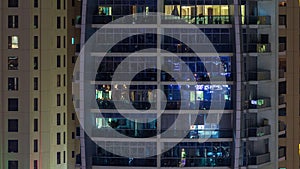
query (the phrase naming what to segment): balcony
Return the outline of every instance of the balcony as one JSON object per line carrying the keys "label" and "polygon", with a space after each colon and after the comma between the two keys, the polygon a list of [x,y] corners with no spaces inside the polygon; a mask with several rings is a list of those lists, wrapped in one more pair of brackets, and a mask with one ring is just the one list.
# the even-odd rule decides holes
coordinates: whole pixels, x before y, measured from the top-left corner
{"label": "balcony", "polygon": [[285,94],[281,94],[279,97],[278,102],[279,105],[284,105],[286,102],[286,98]]}
{"label": "balcony", "polygon": [[286,74],[285,70],[281,69],[278,71],[279,78],[285,78],[285,74]]}
{"label": "balcony", "polygon": [[[172,24],[176,23],[176,20],[183,20],[187,23],[194,24],[232,24],[233,16],[225,15],[209,15],[211,16],[205,15],[197,15],[199,16],[191,15],[185,15],[177,16],[169,15],[165,15],[162,22],[165,24]],[[180,23],[179,21],[178,23]]]}
{"label": "balcony", "polygon": [[286,43],[279,43],[279,53],[282,54],[286,52]]}
{"label": "balcony", "polygon": [[251,109],[257,109],[266,108],[271,106],[271,98],[260,98],[258,99],[253,99],[249,101],[250,103],[250,104],[248,108]]}
{"label": "balcony", "polygon": [[251,81],[257,81],[266,80],[270,80],[271,78],[271,72],[268,70],[258,70],[256,71],[250,71],[248,75],[248,80]]}
{"label": "balcony", "polygon": [[271,45],[270,43],[266,44],[254,43],[251,43],[247,44],[243,46],[244,50],[244,52],[251,53],[270,53],[271,51]]}
{"label": "balcony", "polygon": [[185,135],[185,138],[195,139],[214,138],[231,138],[233,137],[233,133],[232,130],[220,130],[208,129],[204,129],[202,130],[192,130],[188,132],[188,131],[173,130],[169,130],[166,132],[162,131],[162,133],[164,133],[162,137],[165,138],[183,138],[181,137]]}
{"label": "balcony", "polygon": [[[208,157],[188,157],[186,158],[186,162],[184,167],[212,167],[231,166],[231,159],[230,157],[226,157],[215,155],[214,156]],[[182,158],[166,157],[162,157],[161,164],[162,167],[179,167],[179,166],[181,159]]]}
{"label": "balcony", "polygon": [[92,165],[95,166],[127,166],[144,167],[156,167],[156,163],[157,159],[155,158],[133,158],[115,157],[107,157],[95,156],[93,157],[92,158]]}
{"label": "balcony", "polygon": [[[199,103],[199,107],[195,107],[195,104],[188,101],[174,101],[162,102],[162,107],[163,109],[165,104],[166,105],[165,109],[168,110],[180,110],[178,109],[185,110],[209,110],[212,108],[216,110],[228,110],[232,109],[232,102],[229,100],[222,102],[213,101],[215,102],[207,101],[200,101]],[[214,107],[211,107],[212,106]]]}
{"label": "balcony", "polygon": [[271,25],[271,16],[245,16],[245,23],[249,25]]}
{"label": "balcony", "polygon": [[[120,128],[115,128],[115,129],[108,127],[104,128],[97,129],[99,128],[94,128],[92,131],[92,136],[95,137],[115,138],[122,138],[122,136],[125,137],[125,136],[135,138],[146,138],[153,137],[157,135],[157,133],[156,129],[138,129]],[[111,132],[113,131],[117,131],[117,133],[115,132]]]}
{"label": "balcony", "polygon": [[248,129],[248,137],[261,137],[266,135],[270,135],[271,133],[271,126],[269,125],[265,126],[259,127],[253,127]]}
{"label": "balcony", "polygon": [[249,158],[249,163],[247,164],[252,165],[259,165],[270,162],[270,153],[268,153],[264,154],[251,156]]}
{"label": "balcony", "polygon": [[94,15],[92,19],[93,19],[92,23],[95,24],[107,24],[112,21],[113,21],[113,16],[106,16]]}

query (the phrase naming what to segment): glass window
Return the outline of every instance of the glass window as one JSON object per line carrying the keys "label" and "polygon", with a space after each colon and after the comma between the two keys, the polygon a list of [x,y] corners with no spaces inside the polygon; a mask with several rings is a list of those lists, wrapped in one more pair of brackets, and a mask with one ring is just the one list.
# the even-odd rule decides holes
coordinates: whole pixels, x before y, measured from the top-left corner
{"label": "glass window", "polygon": [[8,7],[18,7],[18,0],[8,0]]}
{"label": "glass window", "polygon": [[34,29],[37,29],[38,27],[38,16],[36,15],[34,15]]}
{"label": "glass window", "polygon": [[34,77],[34,84],[33,88],[34,90],[38,90],[38,77]]}
{"label": "glass window", "polygon": [[37,70],[38,68],[38,57],[36,55],[34,58],[34,70]]}
{"label": "glass window", "polygon": [[61,67],[61,56],[59,55],[57,55],[57,66],[58,68]]}
{"label": "glass window", "polygon": [[57,0],[57,9],[61,9],[61,0]]}
{"label": "glass window", "polygon": [[108,7],[100,6],[98,8],[98,14],[101,15],[112,15],[112,7]]}
{"label": "glass window", "polygon": [[61,75],[57,75],[57,87],[60,87],[61,85]]}
{"label": "glass window", "polygon": [[63,163],[66,163],[66,151],[63,151]]}
{"label": "glass window", "polygon": [[67,143],[66,142],[66,134],[67,133],[63,132],[63,144]]}
{"label": "glass window", "polygon": [[8,18],[8,28],[18,28],[18,16],[16,15],[9,15]]}
{"label": "glass window", "polygon": [[17,91],[18,89],[18,78],[16,77],[9,77],[8,80],[8,90],[13,91]]}
{"label": "glass window", "polygon": [[32,151],[37,152],[38,152],[38,140],[36,138],[34,141],[34,150]]}
{"label": "glass window", "polygon": [[18,70],[18,57],[16,56],[8,56],[8,70]]}
{"label": "glass window", "polygon": [[38,0],[34,0],[34,8],[38,8]]}
{"label": "glass window", "polygon": [[38,111],[38,98],[34,98],[34,111]]}
{"label": "glass window", "polygon": [[57,36],[57,48],[61,48],[61,37],[59,36]]}
{"label": "glass window", "polygon": [[63,86],[66,86],[66,74],[64,74],[63,77]]}
{"label": "glass window", "polygon": [[66,113],[63,113],[63,124],[66,125]]}
{"label": "glass window", "polygon": [[38,131],[38,119],[34,119],[34,128],[33,126],[34,130],[33,128],[34,132],[36,132]]}
{"label": "glass window", "polygon": [[279,25],[287,26],[286,25],[286,15],[279,15]]}
{"label": "glass window", "polygon": [[13,160],[9,160],[8,163],[8,169],[19,169],[18,165],[18,161],[16,160],[11,161]]}
{"label": "glass window", "polygon": [[8,140],[8,153],[18,153],[18,140]]}
{"label": "glass window", "polygon": [[59,152],[57,152],[57,164],[61,164],[61,153]]}
{"label": "glass window", "polygon": [[58,16],[57,19],[57,29],[60,29],[61,27],[61,17]]}
{"label": "glass window", "polygon": [[61,114],[59,113],[57,113],[57,124],[58,126],[61,125]]}
{"label": "glass window", "polygon": [[18,111],[18,99],[16,98],[9,98],[8,101],[8,111]]}
{"label": "glass window", "polygon": [[19,40],[18,36],[8,36],[8,49],[15,49],[19,48],[19,41],[17,40]]}
{"label": "glass window", "polygon": [[18,119],[8,119],[8,132],[18,132]]}
{"label": "glass window", "polygon": [[61,133],[57,133],[57,145],[60,145],[61,143]]}
{"label": "glass window", "polygon": [[57,94],[57,106],[61,106],[61,95],[59,94]]}
{"label": "glass window", "polygon": [[34,36],[34,49],[38,49],[38,36]]}
{"label": "glass window", "polygon": [[34,160],[34,169],[38,169],[38,160]]}

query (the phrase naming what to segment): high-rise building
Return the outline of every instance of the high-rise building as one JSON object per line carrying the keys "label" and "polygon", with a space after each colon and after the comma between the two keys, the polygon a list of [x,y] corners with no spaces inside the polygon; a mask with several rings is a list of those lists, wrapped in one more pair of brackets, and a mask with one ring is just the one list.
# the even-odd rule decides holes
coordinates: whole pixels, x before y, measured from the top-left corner
{"label": "high-rise building", "polygon": [[278,55],[279,59],[278,64],[279,68],[279,91],[278,89],[279,99],[278,111],[279,119],[279,148],[279,168],[285,169],[294,168],[300,168],[299,157],[300,152],[299,123],[299,69],[299,23],[300,1],[294,1],[280,0],[278,5],[279,7],[278,39],[279,43]]}
{"label": "high-rise building", "polygon": [[[151,0],[136,1],[132,0],[97,1],[83,0],[81,30],[81,53],[74,79],[79,87],[78,95],[75,99],[75,107],[81,122],[81,168],[107,169],[143,167],[148,168],[209,167],[221,168],[259,168],[274,169],[278,168],[278,149],[278,83],[278,35],[277,18],[278,4],[273,0],[165,0],[161,1]],[[153,15],[160,11],[163,15]],[[150,48],[157,50],[144,51]],[[112,21],[116,23],[106,25]],[[115,76],[119,76],[116,81]]]}
{"label": "high-rise building", "polygon": [[0,34],[1,38],[0,75],[1,82],[0,87],[0,117],[1,121],[0,148],[0,169],[44,169],[75,168],[75,157],[79,152],[79,139],[76,139],[76,116],[72,101],[72,94],[67,91],[71,90],[73,66],[72,59],[75,52],[75,41],[80,39],[75,39],[75,20],[76,13],[80,13],[80,1],[71,0],[53,0],[49,1],[39,0],[4,0],[0,2],[0,23],[1,21]]}

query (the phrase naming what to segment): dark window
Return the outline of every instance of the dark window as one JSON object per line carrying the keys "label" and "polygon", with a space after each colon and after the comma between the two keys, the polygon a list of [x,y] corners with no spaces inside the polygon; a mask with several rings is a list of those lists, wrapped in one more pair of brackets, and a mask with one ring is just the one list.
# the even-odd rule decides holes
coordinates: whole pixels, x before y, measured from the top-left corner
{"label": "dark window", "polygon": [[61,9],[61,1],[59,0],[57,0],[57,9]]}
{"label": "dark window", "polygon": [[8,132],[18,132],[18,119],[8,119]]}
{"label": "dark window", "polygon": [[72,5],[74,8],[75,4],[75,0],[70,1],[72,2]]}
{"label": "dark window", "polygon": [[75,139],[75,132],[72,132],[72,139]]}
{"label": "dark window", "polygon": [[63,8],[65,11],[66,7],[66,0],[63,0]]}
{"label": "dark window", "polygon": [[38,57],[35,56],[33,59],[34,59],[34,70],[37,70],[38,68]]}
{"label": "dark window", "polygon": [[66,55],[63,55],[63,67],[66,67]]}
{"label": "dark window", "polygon": [[57,152],[57,164],[61,164],[61,153],[59,152]]}
{"label": "dark window", "polygon": [[18,153],[18,140],[8,140],[8,153]]}
{"label": "dark window", "polygon": [[66,74],[64,74],[63,77],[63,86],[66,86]]}
{"label": "dark window", "polygon": [[61,48],[61,37],[59,36],[57,36],[57,48]]}
{"label": "dark window", "polygon": [[63,28],[66,29],[66,17],[64,17],[63,20]]}
{"label": "dark window", "polygon": [[76,136],[78,136],[79,138],[80,134],[80,127],[76,127]]}
{"label": "dark window", "polygon": [[9,15],[8,18],[8,28],[18,28],[18,16],[16,15]]}
{"label": "dark window", "polygon": [[8,56],[8,70],[18,70],[18,57],[16,56]]}
{"label": "dark window", "polygon": [[75,113],[72,113],[72,120],[75,120]]}
{"label": "dark window", "polygon": [[33,128],[34,132],[36,132],[38,131],[38,119],[34,119],[34,130]]}
{"label": "dark window", "polygon": [[57,113],[57,124],[58,126],[61,125],[61,114],[59,113]]}
{"label": "dark window", "polygon": [[8,7],[18,7],[18,0],[8,0]]}
{"label": "dark window", "polygon": [[18,89],[18,78],[16,77],[9,77],[8,80],[8,90],[17,91]]}
{"label": "dark window", "polygon": [[57,87],[60,87],[61,85],[61,75],[57,75]]}
{"label": "dark window", "polygon": [[61,17],[57,17],[57,29],[60,29],[61,27]]}
{"label": "dark window", "polygon": [[66,48],[66,37],[64,35],[63,40],[63,48]]}
{"label": "dark window", "polygon": [[34,90],[38,90],[38,77],[34,77],[34,87],[33,85]]}
{"label": "dark window", "polygon": [[38,0],[34,0],[34,8],[38,8]]}
{"label": "dark window", "polygon": [[61,67],[61,56],[59,55],[57,55],[57,66],[58,68]]}
{"label": "dark window", "polygon": [[66,142],[66,134],[67,133],[63,132],[63,144],[67,143]]}
{"label": "dark window", "polygon": [[59,94],[57,94],[57,106],[61,106],[61,95]]}
{"label": "dark window", "polygon": [[286,37],[279,37],[279,52],[283,52],[286,51]]}
{"label": "dark window", "polygon": [[63,97],[63,104],[65,107],[66,103],[66,94],[64,92]]}
{"label": "dark window", "polygon": [[67,152],[63,151],[63,163],[66,163],[66,153]]}
{"label": "dark window", "polygon": [[65,126],[66,122],[66,113],[63,113],[63,123]]}
{"label": "dark window", "polygon": [[287,26],[286,25],[286,15],[279,15],[279,25]]}
{"label": "dark window", "polygon": [[38,111],[38,98],[34,98],[34,111]]}
{"label": "dark window", "polygon": [[32,151],[37,152],[38,152],[38,140],[36,138],[34,141],[34,150]]}
{"label": "dark window", "polygon": [[76,63],[77,57],[76,56],[72,56],[72,63]]}
{"label": "dark window", "polygon": [[18,99],[16,98],[9,98],[8,101],[8,111],[18,111]]}
{"label": "dark window", "polygon": [[18,161],[14,160],[14,161],[9,160],[8,163],[8,169],[19,169],[18,166]]}
{"label": "dark window", "polygon": [[34,160],[34,169],[38,169],[38,160]]}
{"label": "dark window", "polygon": [[34,36],[34,49],[38,49],[38,36]]}
{"label": "dark window", "polygon": [[37,29],[38,27],[38,16],[36,15],[34,15],[34,29]]}
{"label": "dark window", "polygon": [[60,145],[61,143],[61,133],[57,133],[57,145]]}
{"label": "dark window", "polygon": [[75,156],[75,151],[72,151],[72,158],[76,157]]}

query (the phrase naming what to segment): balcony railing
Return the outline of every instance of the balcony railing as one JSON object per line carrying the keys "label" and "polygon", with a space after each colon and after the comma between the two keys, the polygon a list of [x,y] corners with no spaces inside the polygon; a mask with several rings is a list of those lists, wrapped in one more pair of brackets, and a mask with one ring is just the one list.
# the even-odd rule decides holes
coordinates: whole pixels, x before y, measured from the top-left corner
{"label": "balcony railing", "polygon": [[271,16],[245,16],[245,23],[248,24],[253,25],[251,24],[258,25],[271,25]]}
{"label": "balcony railing", "polygon": [[279,103],[277,104],[281,105],[286,103],[286,99],[285,94],[281,94],[283,95],[280,95],[278,101]]}
{"label": "balcony railing", "polygon": [[252,156],[249,157],[249,165],[260,165],[265,163],[270,162],[270,153],[265,153],[267,154],[264,154]]}
{"label": "balcony railing", "polygon": [[271,44],[261,44],[253,43],[249,43],[247,44],[246,44],[242,47],[244,47],[244,51],[248,53],[267,53],[271,52]]}
{"label": "balcony railing", "polygon": [[92,158],[92,165],[97,166],[132,166],[149,167],[156,167],[157,158],[136,158],[132,159],[121,157],[107,157],[95,156],[93,157]]}
{"label": "balcony railing", "polygon": [[271,72],[268,70],[258,70],[256,71],[250,71],[248,75],[248,80],[256,80],[254,81],[259,80],[270,80],[271,78]]}
{"label": "balcony railing", "polygon": [[255,109],[266,108],[271,106],[271,98],[260,98],[258,99],[254,99],[249,101],[250,103],[249,107],[247,108],[251,109]]}
{"label": "balcony railing", "polygon": [[[115,129],[108,127],[106,128],[99,128],[101,129],[94,128],[92,131],[92,136],[95,137],[115,138],[121,138],[126,136],[134,138],[144,138],[153,137],[157,135],[157,130],[155,129],[137,129],[139,130],[129,129],[115,128]],[[111,132],[114,130],[116,132]]]}
{"label": "balcony railing", "polygon": [[271,126],[267,125],[269,126],[257,127],[249,128],[248,131],[248,137],[259,137],[267,135],[270,135],[271,133]]}
{"label": "balcony railing", "polygon": [[[192,157],[194,158],[188,157],[186,158],[186,162],[184,167],[207,167],[226,166],[230,166],[231,164],[231,158],[229,157],[225,157],[219,156],[221,157],[215,156],[217,157],[206,157],[208,158],[202,157]],[[182,158],[166,157],[162,157],[161,164],[162,167],[179,167],[179,166],[181,159]]]}
{"label": "balcony railing", "polygon": [[279,77],[280,78],[285,78],[285,70],[281,69],[278,71]]}
{"label": "balcony railing", "polygon": [[204,129],[202,130],[193,130],[189,131],[177,130],[169,130],[166,132],[162,131],[163,135],[162,134],[162,138],[182,138],[182,136],[185,136],[185,138],[197,139],[206,138],[232,138],[233,134],[232,130],[221,130]]}

